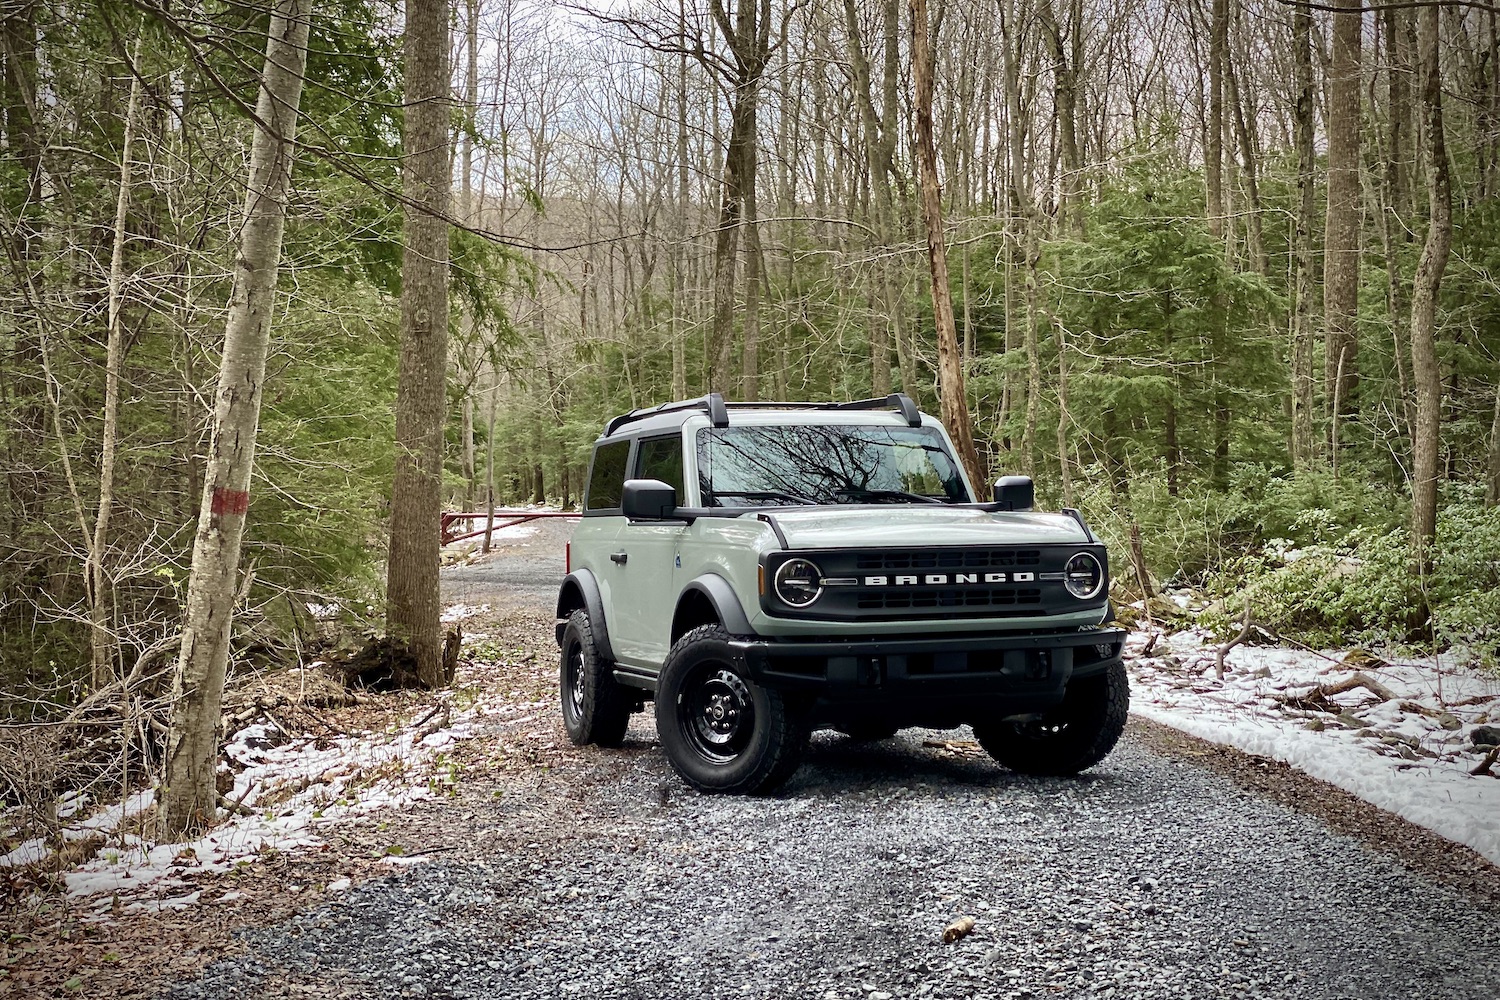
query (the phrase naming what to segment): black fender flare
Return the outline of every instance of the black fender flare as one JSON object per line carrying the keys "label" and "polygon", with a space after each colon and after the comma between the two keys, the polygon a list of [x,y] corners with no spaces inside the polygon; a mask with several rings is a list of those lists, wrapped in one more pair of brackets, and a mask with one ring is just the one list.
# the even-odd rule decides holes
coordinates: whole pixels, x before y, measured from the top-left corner
{"label": "black fender flare", "polygon": [[589,569],[581,569],[568,574],[565,578],[560,589],[556,609],[556,621],[555,631],[557,642],[561,646],[568,618],[578,605],[578,597],[582,598],[582,605],[588,614],[595,644],[602,657],[611,661],[615,659],[604,614],[602,598],[597,581]]}
{"label": "black fender flare", "polygon": [[678,598],[679,607],[684,595],[690,592],[698,592],[708,599],[717,613],[721,624],[731,635],[740,636],[754,635],[744,610],[732,586],[723,577],[713,573],[706,573],[696,578],[684,587]]}

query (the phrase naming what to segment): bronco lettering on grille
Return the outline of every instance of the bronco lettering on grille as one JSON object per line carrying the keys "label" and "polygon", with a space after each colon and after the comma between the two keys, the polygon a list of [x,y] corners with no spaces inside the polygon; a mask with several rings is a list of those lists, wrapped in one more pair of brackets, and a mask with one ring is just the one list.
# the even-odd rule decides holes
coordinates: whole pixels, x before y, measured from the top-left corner
{"label": "bronco lettering on grille", "polygon": [[1013,582],[1017,583],[1034,582],[1037,576],[1032,572],[988,572],[976,573],[937,574],[883,576],[866,576],[862,578],[862,585],[868,587],[903,586],[944,586],[989,584]]}

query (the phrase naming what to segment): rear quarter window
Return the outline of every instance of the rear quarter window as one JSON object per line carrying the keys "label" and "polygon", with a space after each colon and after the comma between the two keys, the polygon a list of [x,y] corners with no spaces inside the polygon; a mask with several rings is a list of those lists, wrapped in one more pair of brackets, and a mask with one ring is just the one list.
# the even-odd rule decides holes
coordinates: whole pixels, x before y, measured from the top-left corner
{"label": "rear quarter window", "polygon": [[626,439],[596,446],[592,462],[585,505],[587,511],[619,509],[622,504],[623,486],[625,479],[630,442]]}

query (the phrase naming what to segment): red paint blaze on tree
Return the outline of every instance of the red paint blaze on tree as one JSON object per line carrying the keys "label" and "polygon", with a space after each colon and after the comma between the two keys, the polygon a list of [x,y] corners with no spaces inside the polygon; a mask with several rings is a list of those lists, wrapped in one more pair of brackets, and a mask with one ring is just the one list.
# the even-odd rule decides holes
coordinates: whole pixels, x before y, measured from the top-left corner
{"label": "red paint blaze on tree", "polygon": [[240,491],[223,488],[215,488],[212,495],[211,510],[214,515],[243,515],[248,512],[249,496],[249,491]]}

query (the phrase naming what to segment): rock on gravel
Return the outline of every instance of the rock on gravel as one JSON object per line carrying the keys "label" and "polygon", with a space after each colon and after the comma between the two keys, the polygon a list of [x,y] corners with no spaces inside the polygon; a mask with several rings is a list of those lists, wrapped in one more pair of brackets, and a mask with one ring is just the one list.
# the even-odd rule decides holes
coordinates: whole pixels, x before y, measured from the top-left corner
{"label": "rock on gravel", "polygon": [[[930,998],[1057,997],[1491,998],[1500,992],[1500,923],[1477,918],[1473,898],[1432,883],[1308,817],[1238,791],[1225,779],[1154,754],[1130,737],[1103,766],[1077,780],[1043,780],[1010,775],[985,760],[934,754],[916,730],[875,746],[819,735],[805,765],[779,798],[705,798],[682,787],[660,755],[642,714],[624,751],[588,751],[522,793],[474,794],[448,816],[450,852],[349,889],[293,920],[245,934],[246,952],[163,994],[175,1000],[241,997],[621,998],[712,997]],[[971,935],[944,946],[943,928],[966,914],[977,920]]]}

